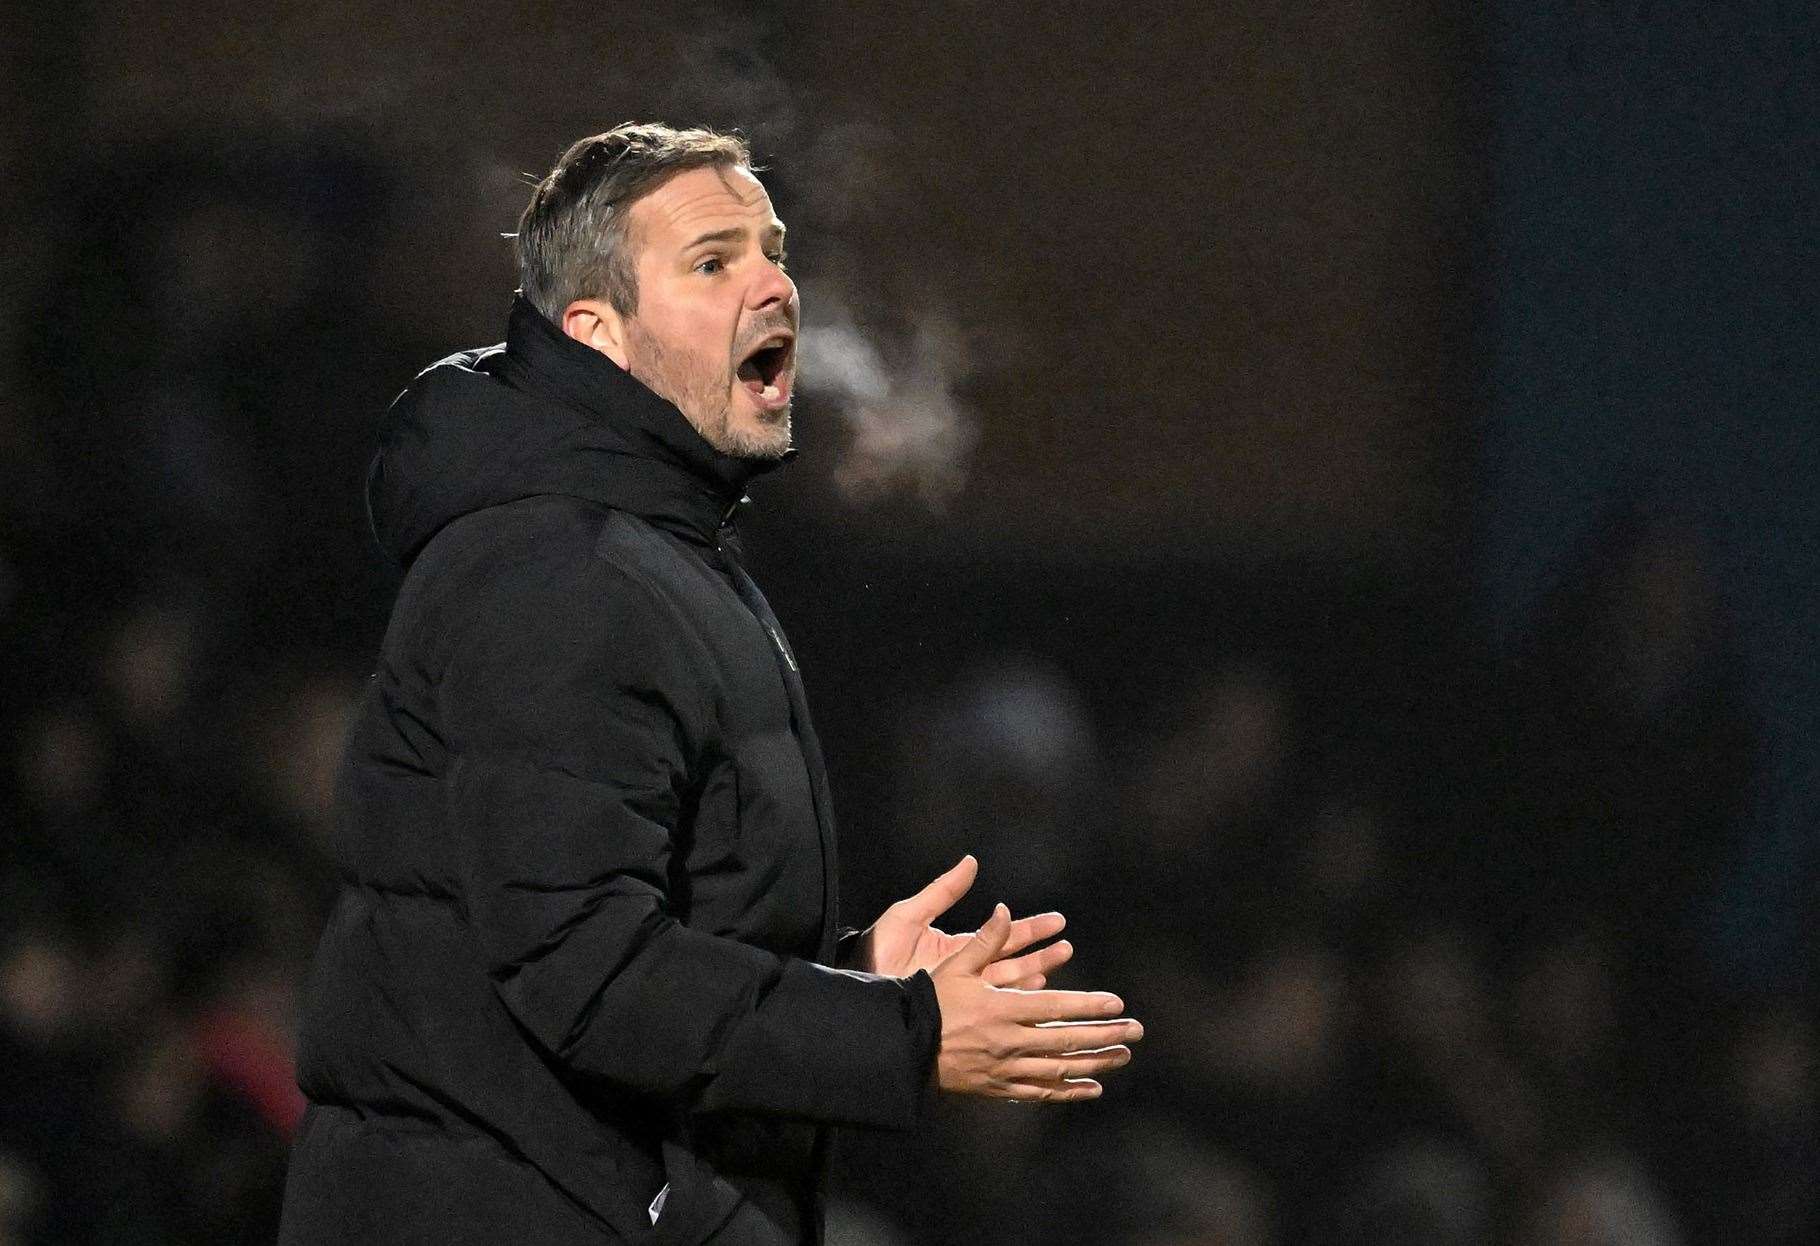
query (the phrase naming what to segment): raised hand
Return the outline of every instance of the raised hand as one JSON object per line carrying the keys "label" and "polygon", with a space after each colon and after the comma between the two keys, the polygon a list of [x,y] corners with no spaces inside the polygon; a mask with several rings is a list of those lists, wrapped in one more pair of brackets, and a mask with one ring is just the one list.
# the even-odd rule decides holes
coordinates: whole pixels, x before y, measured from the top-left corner
{"label": "raised hand", "polygon": [[1142,1038],[1143,1028],[1136,1020],[1118,1017],[1124,1006],[1117,996],[1103,992],[1025,990],[994,987],[984,976],[1003,954],[1012,925],[1008,909],[1001,903],[977,934],[931,970],[941,1013],[942,1029],[937,1061],[938,1084],[944,1091],[1022,1101],[1051,1102],[1098,1098],[1103,1088],[1093,1075],[1127,1064],[1132,1056],[1126,1044]]}
{"label": "raised hand", "polygon": [[[977,876],[978,862],[970,853],[912,897],[891,905],[862,937],[856,966],[867,971],[903,977],[920,970],[931,970],[975,939],[975,935],[950,935],[932,925],[967,893]],[[1019,957],[1019,952],[1060,932],[1066,924],[1062,914],[1052,912],[1012,921],[1003,949],[985,971],[985,980],[993,986],[1035,990],[1046,985],[1047,974],[1069,961],[1074,949],[1064,940]]]}

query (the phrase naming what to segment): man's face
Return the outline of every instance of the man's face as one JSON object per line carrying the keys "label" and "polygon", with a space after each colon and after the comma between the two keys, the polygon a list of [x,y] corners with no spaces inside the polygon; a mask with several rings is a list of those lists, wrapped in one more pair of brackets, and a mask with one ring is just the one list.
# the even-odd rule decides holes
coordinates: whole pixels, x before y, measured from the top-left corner
{"label": "man's face", "polygon": [[626,322],[627,371],[676,406],[710,444],[725,453],[752,459],[780,458],[791,445],[790,415],[799,306],[797,290],[782,268],[784,230],[761,183],[746,167],[700,167],[677,174],[632,205],[628,239],[636,254],[637,310]]}

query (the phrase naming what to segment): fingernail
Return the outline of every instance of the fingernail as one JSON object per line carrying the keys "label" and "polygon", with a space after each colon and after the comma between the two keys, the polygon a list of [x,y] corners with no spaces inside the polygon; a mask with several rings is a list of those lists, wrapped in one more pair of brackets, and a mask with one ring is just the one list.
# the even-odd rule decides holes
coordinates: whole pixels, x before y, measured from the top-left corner
{"label": "fingernail", "polygon": [[1144,1033],[1144,1029],[1141,1023],[1133,1021],[1128,1028],[1132,1039],[1134,1040],[1143,1038]]}
{"label": "fingernail", "polygon": [[1113,1015],[1123,1010],[1123,1001],[1113,996],[1102,1005],[1102,1011],[1108,1015]]}

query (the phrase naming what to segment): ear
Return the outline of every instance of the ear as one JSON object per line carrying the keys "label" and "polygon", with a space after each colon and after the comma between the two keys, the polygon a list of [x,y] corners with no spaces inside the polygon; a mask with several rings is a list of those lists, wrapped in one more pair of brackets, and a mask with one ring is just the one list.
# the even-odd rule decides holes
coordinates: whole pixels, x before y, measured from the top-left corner
{"label": "ear", "polygon": [[625,319],[611,304],[602,300],[585,299],[574,301],[563,310],[559,326],[567,336],[605,355],[623,370],[627,370],[629,357],[626,350]]}

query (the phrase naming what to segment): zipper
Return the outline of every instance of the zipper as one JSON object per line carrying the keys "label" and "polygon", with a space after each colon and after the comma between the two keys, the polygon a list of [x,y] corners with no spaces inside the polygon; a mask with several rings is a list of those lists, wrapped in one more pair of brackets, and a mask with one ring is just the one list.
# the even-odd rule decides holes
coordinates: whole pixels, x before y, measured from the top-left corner
{"label": "zipper", "polygon": [[[740,503],[736,502],[728,508],[717,530],[716,549],[724,561],[730,563],[736,575],[744,574],[742,558],[738,549],[738,537],[732,523],[732,518]],[[759,623],[773,644],[779,656],[792,674],[801,674],[790,650],[777,630],[746,603],[748,610]],[[729,541],[733,542],[733,549],[729,551]]]}

